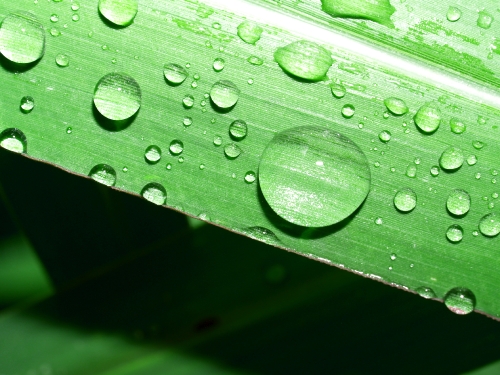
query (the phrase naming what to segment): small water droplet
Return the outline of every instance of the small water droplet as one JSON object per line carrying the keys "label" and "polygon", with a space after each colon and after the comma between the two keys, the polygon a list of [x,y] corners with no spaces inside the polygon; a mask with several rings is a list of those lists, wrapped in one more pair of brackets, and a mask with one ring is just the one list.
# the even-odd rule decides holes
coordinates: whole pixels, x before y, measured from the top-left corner
{"label": "small water droplet", "polygon": [[184,147],[183,142],[177,139],[174,139],[170,144],[169,151],[170,149],[171,154],[175,156],[179,155],[184,151]]}
{"label": "small water droplet", "polygon": [[451,146],[444,150],[439,159],[439,163],[442,169],[449,171],[454,171],[460,168],[463,164],[465,158],[461,149]]}
{"label": "small water droplet", "polygon": [[461,189],[454,189],[449,195],[447,201],[446,206],[449,212],[454,215],[461,216],[465,215],[470,210],[471,200],[470,195],[465,191]]}
{"label": "small water droplet", "polygon": [[42,25],[33,14],[25,12],[13,13],[6,16],[2,22],[0,28],[0,53],[11,62],[21,64],[27,64],[32,63],[38,60],[43,56],[45,49],[45,33]]}
{"label": "small water droplet", "polygon": [[55,23],[59,21],[59,18],[57,14],[52,14],[50,18],[50,21],[53,23]]}
{"label": "small water droplet", "polygon": [[247,184],[251,184],[255,182],[256,180],[256,176],[255,172],[251,171],[248,171],[245,175],[244,179]]}
{"label": "small water droplet", "polygon": [[435,132],[439,128],[441,121],[441,112],[438,106],[434,103],[426,103],[419,109],[414,117],[414,120],[419,129],[423,132],[429,134]]}
{"label": "small water droplet", "polygon": [[71,8],[73,11],[77,11],[81,8],[80,7],[79,3],[73,2],[72,6],[71,4]]}
{"label": "small water droplet", "polygon": [[391,139],[391,133],[389,131],[385,130],[383,130],[383,131],[379,133],[379,137],[380,141],[384,142],[385,143],[389,142]]}
{"label": "small water droplet", "polygon": [[453,288],[445,295],[444,302],[448,309],[456,314],[460,315],[464,315],[469,313],[473,311],[476,303],[476,299],[473,293],[469,289],[463,288]]}
{"label": "small water droplet", "polygon": [[106,164],[98,164],[91,169],[89,176],[96,181],[104,185],[109,186],[114,186],[116,182],[116,173],[114,169],[110,166]]}
{"label": "small water droplet", "polygon": [[77,22],[79,21],[80,17],[78,14],[73,14],[72,17],[72,21]]}
{"label": "small water droplet", "polygon": [[276,213],[289,222],[308,227],[320,227],[334,224],[344,219],[353,213],[365,199],[370,189],[370,168],[367,158],[358,146],[345,136],[326,128],[314,126],[306,126],[286,130],[275,135],[264,151],[259,165],[259,181],[262,192],[267,202]]}
{"label": "small water droplet", "polygon": [[213,142],[214,145],[217,146],[217,147],[222,145],[223,141],[222,137],[220,136],[215,136]]}
{"label": "small water droplet", "polygon": [[305,80],[318,81],[323,79],[333,63],[331,53],[321,46],[315,43],[304,40],[291,43],[284,47],[278,48],[274,54],[275,60],[284,71],[291,75]]}
{"label": "small water droplet", "polygon": [[27,139],[23,132],[16,128],[10,128],[3,130],[0,134],[0,146],[6,149],[16,153],[26,153],[27,149]]}
{"label": "small water droplet", "polygon": [[461,10],[459,8],[452,6],[451,5],[448,9],[446,16],[448,21],[452,22],[456,22],[457,21],[461,18],[462,14]]}
{"label": "small water droplet", "polygon": [[67,67],[69,64],[69,58],[67,55],[63,54],[58,54],[55,60],[57,65],[61,67]]}
{"label": "small water droplet", "polygon": [[257,66],[259,66],[263,65],[264,62],[260,57],[252,55],[253,56],[248,57],[247,60],[250,64]]}
{"label": "small water droplet", "polygon": [[235,140],[239,141],[243,139],[247,136],[247,130],[248,128],[246,122],[242,120],[236,120],[231,123],[231,124],[229,128],[229,132],[231,137]]}
{"label": "small water droplet", "polygon": [[214,83],[210,92],[210,97],[213,103],[218,107],[222,109],[227,109],[233,107],[237,102],[239,98],[240,91],[235,84],[230,81],[222,80]]}
{"label": "small water droplet", "polygon": [[478,140],[477,140],[473,142],[473,147],[478,150],[482,149],[484,147],[484,143]]}
{"label": "small water droplet", "polygon": [[125,173],[129,172],[128,171],[128,169],[126,166],[122,168],[122,171]]}
{"label": "small water droplet", "polygon": [[251,85],[255,82],[254,81],[251,77],[250,80],[249,78],[247,82],[250,86]]}
{"label": "small water droplet", "polygon": [[71,134],[72,132],[72,128],[71,127],[67,127],[66,132],[67,134]]}
{"label": "small water droplet", "polygon": [[374,222],[375,222],[376,225],[382,225],[383,223],[383,219],[379,217],[377,217]]}
{"label": "small water droplet", "polygon": [[205,169],[205,165],[204,164],[200,164],[199,168],[200,170],[204,170]]}
{"label": "small water droplet", "polygon": [[455,225],[452,225],[447,229],[446,236],[449,241],[453,243],[456,243],[460,242],[463,238],[463,228],[459,225],[453,224]]}
{"label": "small water droplet", "polygon": [[213,28],[217,30],[220,30],[221,28],[221,24],[218,22],[214,22],[212,25]]}
{"label": "small water droplet", "polygon": [[393,114],[398,116],[403,115],[407,113],[409,109],[405,102],[401,99],[393,97],[390,97],[386,99],[385,98],[384,103],[388,110]]}
{"label": "small water droplet", "polygon": [[346,88],[341,84],[333,83],[330,87],[332,95],[336,98],[339,99],[343,98],[346,94]]}
{"label": "small water droplet", "polygon": [[470,155],[469,157],[468,155],[467,161],[468,165],[470,165],[471,166],[476,164],[477,162],[477,157],[474,155]]}
{"label": "small water droplet", "polygon": [[489,237],[493,237],[497,236],[500,232],[500,215],[495,213],[491,213],[482,217],[479,222],[479,231],[485,236]]}
{"label": "small water droplet", "polygon": [[35,104],[33,97],[29,96],[25,96],[21,99],[20,106],[20,111],[26,114],[30,113],[34,108]]}
{"label": "small water droplet", "polygon": [[393,261],[397,259],[397,255],[394,253],[393,252],[390,256],[390,259]]}
{"label": "small water droplet", "polygon": [[482,173],[478,172],[475,174],[475,178],[478,180],[481,178],[481,174]]}
{"label": "small water droplet", "polygon": [[415,178],[416,177],[417,169],[415,165],[408,165],[408,166],[406,170],[406,176],[411,178]]}
{"label": "small water droplet", "polygon": [[165,189],[161,184],[157,183],[150,183],[143,187],[141,192],[141,196],[145,199],[157,205],[163,205],[166,201],[167,193]]}
{"label": "small water droplet", "polygon": [[192,125],[193,121],[194,120],[190,117],[185,117],[183,120],[183,125],[187,127],[191,125]]}
{"label": "small water droplet", "polygon": [[213,69],[217,72],[219,72],[223,70],[225,66],[225,60],[221,58],[216,58],[213,63]]}
{"label": "small water droplet", "polygon": [[341,112],[343,117],[348,119],[353,117],[355,110],[354,106],[351,104],[347,104],[342,107]]}
{"label": "small water droplet", "polygon": [[193,96],[189,94],[184,97],[182,103],[183,101],[183,106],[187,109],[189,109],[193,107],[195,100]]}
{"label": "small water droplet", "polygon": [[489,29],[494,19],[492,15],[486,11],[480,11],[479,13],[478,11],[477,26],[478,26],[483,29]]}
{"label": "small water droplet", "polygon": [[155,145],[151,145],[146,148],[144,156],[147,163],[151,164],[155,164],[159,162],[161,159],[161,155],[162,153],[160,147],[159,147]]}
{"label": "small water droplet", "polygon": [[253,22],[249,21],[244,21],[238,26],[237,31],[238,36],[246,43],[250,44],[254,44],[260,40],[263,30],[259,25]]}
{"label": "small water droplet", "polygon": [[114,24],[118,26],[126,26],[130,25],[133,21],[137,13],[138,9],[138,0],[99,0],[98,8],[101,15],[109,21]]}
{"label": "small water droplet", "polygon": [[178,162],[182,164],[182,162],[183,164],[185,160],[184,157],[182,157],[182,156],[178,158]]}
{"label": "small water droplet", "polygon": [[166,169],[169,170],[173,169],[172,168],[172,164],[170,163],[169,163],[166,165]]}
{"label": "small water droplet", "polygon": [[141,90],[137,82],[129,75],[122,73],[109,73],[100,79],[95,88],[94,95],[94,103],[100,114],[110,120],[117,121],[127,120],[137,113],[141,105],[142,97]]}
{"label": "small water droplet", "polygon": [[458,134],[462,134],[466,129],[466,125],[462,122],[459,120],[455,118],[451,118],[450,121],[450,128],[453,133]]}
{"label": "small water droplet", "polygon": [[188,77],[188,73],[186,69],[182,66],[177,64],[171,63],[169,63],[164,65],[164,76],[168,83],[172,85],[179,85],[183,83],[186,79]]}
{"label": "small water droplet", "polygon": [[226,145],[224,149],[224,152],[227,158],[230,159],[235,159],[240,156],[241,152],[242,152],[241,148],[237,145],[233,143],[229,143],[231,144]]}
{"label": "small water droplet", "polygon": [[59,30],[55,28],[51,28],[49,32],[50,32],[50,33],[53,37],[57,37],[61,35],[61,34]]}
{"label": "small water droplet", "polygon": [[420,287],[416,289],[416,292],[422,297],[428,299],[436,298],[436,295],[432,289],[427,287]]}
{"label": "small water droplet", "polygon": [[410,212],[416,207],[417,199],[416,193],[410,188],[402,188],[395,194],[393,202],[395,207],[402,212]]}

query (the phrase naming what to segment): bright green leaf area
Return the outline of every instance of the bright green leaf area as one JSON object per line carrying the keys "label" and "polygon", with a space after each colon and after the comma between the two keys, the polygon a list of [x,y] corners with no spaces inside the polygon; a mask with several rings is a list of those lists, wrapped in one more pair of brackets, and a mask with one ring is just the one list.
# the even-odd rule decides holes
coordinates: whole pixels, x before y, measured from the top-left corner
{"label": "bright green leaf area", "polygon": [[[57,165],[79,175],[88,175],[96,165],[107,164],[116,170],[116,188],[136,194],[147,191],[146,198],[162,205],[165,193],[156,183],[165,189],[167,206],[202,219],[298,253],[404,289],[431,288],[439,300],[452,288],[466,288],[474,293],[477,309],[493,316],[500,316],[498,259],[499,237],[486,237],[477,232],[481,217],[497,211],[498,185],[498,110],[471,98],[466,85],[462,91],[440,87],[429,77],[393,71],[361,49],[357,55],[324,40],[331,36],[325,28],[320,44],[331,53],[334,62],[323,82],[307,83],[286,74],[274,60],[276,49],[306,38],[295,26],[288,31],[264,24],[261,38],[255,45],[243,42],[237,35],[238,26],[245,20],[245,10],[233,15],[194,1],[172,1],[165,4],[151,0],[141,1],[132,25],[115,29],[98,15],[97,1],[83,2],[76,12],[70,2],[25,1],[0,3],[0,18],[20,9],[33,12],[47,30],[45,54],[39,62],[29,66],[13,66],[3,59],[0,74],[0,130],[19,127],[27,139],[27,156]],[[283,219],[271,209],[259,189],[258,182],[244,177],[258,172],[263,152],[277,133],[299,126],[314,126],[340,133],[356,144],[366,156],[371,174],[370,193],[353,214],[336,225],[320,228],[298,226]],[[94,106],[96,84],[111,72],[130,75],[140,87],[141,108],[124,124],[109,123]],[[420,107],[431,102],[440,109],[441,124],[433,134],[419,131],[413,120]],[[471,209],[464,217],[451,216],[446,207],[448,197],[456,188],[466,191],[471,197]],[[460,149],[466,162],[452,170],[439,170],[440,155],[450,147]],[[408,213],[400,212],[394,206],[395,193],[409,187],[416,195],[416,207]],[[172,63],[186,68],[189,76],[182,84],[170,85],[164,79],[164,65]],[[391,96],[402,99],[410,109],[400,117],[388,113],[383,101]],[[238,141],[230,137],[229,126],[237,119],[247,122],[247,136]],[[103,109],[118,114],[116,119],[125,118],[119,97],[106,91],[104,97],[113,99]],[[496,79],[474,62],[469,65],[471,77],[492,83]],[[394,23],[397,33],[411,18],[397,3]],[[215,82],[229,82],[239,90],[238,99],[229,83],[216,92],[225,100],[211,102],[210,94]],[[451,224],[463,227],[463,239],[457,243],[447,240],[446,233]],[[153,144],[162,150],[160,162],[148,163],[144,152]],[[20,111],[20,100],[29,94],[36,104],[30,113]],[[450,119],[460,119],[467,131],[457,135],[450,130]],[[347,93],[339,98],[332,96],[331,83],[344,85]],[[425,33],[425,38],[434,38],[445,47],[450,35]],[[62,53],[69,58],[68,66],[59,66],[55,59]],[[264,61],[263,65],[253,65],[246,60],[255,55]],[[224,58],[224,69],[212,69],[216,58]],[[194,107],[184,106],[185,95],[194,96]],[[181,153],[168,150],[172,142],[183,145]],[[475,58],[490,66],[496,60],[487,60],[477,53]],[[472,35],[486,44],[489,35]],[[412,50],[425,43],[412,39]],[[383,26],[365,23],[366,28]],[[421,3],[424,20],[426,3]],[[386,130],[391,136],[379,137]]]}

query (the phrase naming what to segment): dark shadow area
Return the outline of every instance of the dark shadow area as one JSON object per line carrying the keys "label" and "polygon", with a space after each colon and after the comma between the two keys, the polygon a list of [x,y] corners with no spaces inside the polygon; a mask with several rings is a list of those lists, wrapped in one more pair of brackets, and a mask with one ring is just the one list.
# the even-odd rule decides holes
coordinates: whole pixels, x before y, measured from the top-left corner
{"label": "dark shadow area", "polygon": [[134,115],[129,118],[125,120],[118,121],[111,120],[102,115],[96,107],[92,100],[92,112],[94,117],[97,122],[103,129],[114,132],[120,131],[125,129],[133,123],[137,117],[140,111],[140,108]]}
{"label": "dark shadow area", "polygon": [[0,66],[5,70],[11,73],[20,73],[25,72],[35,67],[43,58],[43,57],[36,61],[31,63],[25,64],[21,64],[15,63],[11,61],[6,58],[1,54],[0,55]]}
{"label": "dark shadow area", "polygon": [[333,234],[342,229],[350,223],[359,212],[365,203],[365,201],[349,216],[343,220],[335,224],[330,226],[314,228],[301,226],[291,223],[279,216],[268,204],[259,186],[258,191],[258,196],[259,202],[264,213],[268,219],[270,221],[278,228],[289,235],[298,238],[303,238],[312,239],[321,238]]}

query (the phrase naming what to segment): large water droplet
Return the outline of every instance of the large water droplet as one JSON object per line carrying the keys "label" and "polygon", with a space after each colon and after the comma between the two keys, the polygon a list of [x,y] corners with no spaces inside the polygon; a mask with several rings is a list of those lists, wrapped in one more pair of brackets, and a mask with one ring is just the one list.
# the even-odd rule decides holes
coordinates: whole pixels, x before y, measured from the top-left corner
{"label": "large water droplet", "polygon": [[174,139],[170,144],[169,151],[170,149],[171,154],[175,156],[179,155],[184,151],[184,147],[183,142],[177,139]]}
{"label": "large water droplet", "polygon": [[231,137],[237,141],[241,140],[247,136],[247,134],[248,128],[246,122],[242,120],[236,120],[231,123],[231,124],[229,128],[229,132]]}
{"label": "large water droplet", "polygon": [[462,166],[465,159],[464,155],[461,149],[451,146],[444,150],[440,157],[439,162],[441,168],[449,171],[453,171],[458,169]]}
{"label": "large water droplet", "polygon": [[290,129],[276,134],[263,153],[259,168],[259,179],[262,192],[267,202],[277,214],[288,221],[302,226],[319,227],[331,225],[341,221],[353,213],[365,199],[369,191],[371,180],[369,164],[367,158],[358,146],[348,138],[336,132],[322,127],[307,126]]}
{"label": "large water droplet", "polygon": [[27,149],[27,139],[23,132],[16,128],[9,128],[4,130],[0,134],[0,146],[4,148],[13,152],[20,153],[25,153]]}
{"label": "large water droplet", "polygon": [[210,93],[210,97],[213,103],[218,107],[222,109],[227,109],[233,107],[237,102],[239,98],[240,91],[235,84],[230,81],[222,80],[215,83],[212,87]]}
{"label": "large water droplet", "polygon": [[284,71],[296,77],[307,80],[316,81],[323,79],[333,63],[331,53],[316,43],[302,40],[277,49],[274,55],[276,61]]}
{"label": "large water droplet", "polygon": [[240,156],[241,152],[242,152],[241,148],[237,145],[233,143],[232,143],[225,146],[224,151],[225,154],[228,159],[235,159]]}
{"label": "large water droplet", "polygon": [[452,225],[447,229],[446,236],[449,241],[453,243],[457,243],[461,241],[463,238],[463,228],[459,225],[455,224],[453,225]]}
{"label": "large water droplet", "polygon": [[20,104],[20,109],[23,113],[27,114],[31,112],[34,108],[35,104],[33,97],[29,96],[25,96],[21,99]]}
{"label": "large water droplet", "polygon": [[391,4],[389,0],[359,0],[355,1],[347,0],[321,0],[322,6],[322,10],[333,17],[362,19],[366,19],[377,22],[390,28],[395,28],[390,18],[396,9]]}
{"label": "large water droplet", "polygon": [[192,95],[189,94],[184,97],[182,103],[183,101],[183,106],[188,109],[192,108],[194,104],[195,99],[194,98]]}
{"label": "large water droplet", "polygon": [[238,36],[245,42],[249,44],[255,44],[261,37],[263,30],[259,25],[253,22],[249,21],[244,21],[238,26],[237,31]]}
{"label": "large water droplet", "polygon": [[476,303],[476,299],[473,293],[469,289],[463,288],[452,288],[446,295],[444,299],[445,304],[449,310],[459,315],[464,315],[469,313],[473,311]]}
{"label": "large water droplet", "polygon": [[151,145],[146,148],[145,153],[145,160],[150,164],[154,164],[158,163],[161,159],[162,152],[161,151],[160,147],[159,147],[155,145]]}
{"label": "large water droplet", "polygon": [[410,212],[416,207],[417,199],[416,193],[410,188],[403,188],[396,193],[393,201],[395,206],[399,211],[404,212]]}
{"label": "large water droplet", "polygon": [[470,195],[466,191],[459,189],[454,189],[448,197],[447,201],[446,206],[449,212],[454,215],[461,216],[466,214],[470,210],[471,200]]}
{"label": "large water droplet", "polygon": [[458,21],[461,17],[462,13],[460,9],[456,7],[452,6],[450,6],[447,12],[446,16],[448,21],[453,22],[454,22]]}
{"label": "large water droplet", "polygon": [[161,184],[157,183],[149,183],[142,189],[141,194],[143,198],[157,205],[163,205],[166,201],[167,193],[165,189]]}
{"label": "large water droplet", "polygon": [[388,110],[393,114],[399,116],[407,113],[409,109],[405,102],[401,99],[393,97],[390,97],[386,99],[385,98],[384,103]]}
{"label": "large water droplet", "polygon": [[112,23],[118,26],[125,26],[130,25],[133,21],[137,13],[138,9],[138,0],[99,0],[98,8],[102,16]]}
{"label": "large water droplet", "polygon": [[140,87],[134,79],[128,75],[123,73],[110,73],[101,78],[96,86],[94,94],[94,103],[97,109],[102,115],[108,119],[115,121],[127,120],[137,113],[141,105],[142,96]]}
{"label": "large water droplet", "polygon": [[451,118],[450,121],[450,128],[453,133],[458,134],[464,133],[466,129],[466,125],[462,122],[459,120],[455,118]]}
{"label": "large water droplet", "polygon": [[96,181],[104,185],[109,186],[114,186],[116,182],[116,171],[110,166],[106,164],[98,164],[91,169],[89,176]]}
{"label": "large water droplet", "polygon": [[477,26],[484,29],[489,29],[494,19],[492,15],[486,11],[483,10],[478,13]]}
{"label": "large water droplet", "polygon": [[497,236],[500,232],[500,216],[496,213],[491,213],[482,217],[479,222],[479,230],[484,236],[491,237]]}
{"label": "large water droplet", "polygon": [[179,85],[183,83],[186,79],[188,77],[188,73],[186,69],[182,66],[177,64],[169,63],[164,65],[164,76],[168,83],[172,85]]}
{"label": "large water droplet", "polygon": [[422,297],[426,299],[436,298],[436,294],[435,293],[431,288],[425,287],[420,287],[416,289],[416,292]]}
{"label": "large water droplet", "polygon": [[441,121],[441,112],[438,106],[434,103],[427,103],[422,106],[417,112],[414,117],[414,121],[420,130],[425,133],[432,133],[436,131],[440,125]]}
{"label": "large water droplet", "polygon": [[42,24],[38,21],[34,15],[26,12],[20,12],[7,15],[2,22],[0,29],[0,53],[6,58],[12,62],[20,64],[25,64],[32,63],[38,60],[43,56],[45,49],[45,33]]}

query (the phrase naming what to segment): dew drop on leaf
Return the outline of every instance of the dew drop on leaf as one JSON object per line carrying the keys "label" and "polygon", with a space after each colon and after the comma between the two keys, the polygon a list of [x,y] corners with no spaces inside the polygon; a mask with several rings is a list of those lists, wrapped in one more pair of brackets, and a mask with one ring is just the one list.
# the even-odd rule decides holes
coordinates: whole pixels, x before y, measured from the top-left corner
{"label": "dew drop on leaf", "polygon": [[69,58],[67,55],[63,54],[58,54],[55,59],[56,63],[59,67],[65,67],[69,66]]}
{"label": "dew drop on leaf", "polygon": [[223,141],[222,137],[220,136],[215,136],[213,142],[214,145],[217,146],[217,147],[222,145]]}
{"label": "dew drop on leaf", "polygon": [[422,132],[427,133],[432,133],[436,131],[440,125],[441,121],[441,112],[439,108],[436,104],[432,103],[427,103],[422,106],[417,112],[414,117],[414,120],[417,126]]}
{"label": "dew drop on leaf", "polygon": [[185,117],[183,120],[183,125],[187,127],[191,125],[192,125],[193,121],[194,120],[190,117]]}
{"label": "dew drop on leaf", "polygon": [[255,227],[250,227],[243,230],[243,233],[249,237],[266,243],[273,244],[277,244],[281,243],[281,242],[274,232],[266,228],[258,226],[253,226]]}
{"label": "dew drop on leaf", "polygon": [[26,114],[30,113],[34,108],[35,104],[33,97],[29,96],[25,96],[21,99],[20,106],[20,111]]}
{"label": "dew drop on leaf", "polygon": [[467,164],[471,166],[476,164],[477,162],[477,157],[475,155],[471,155],[467,157]]}
{"label": "dew drop on leaf", "polygon": [[223,70],[225,66],[225,60],[221,58],[216,58],[213,63],[213,69],[217,72],[219,72]]}
{"label": "dew drop on leaf", "polygon": [[106,164],[98,164],[92,168],[89,174],[90,177],[101,184],[108,186],[114,186],[116,182],[116,171],[110,166]]}
{"label": "dew drop on leaf", "polygon": [[237,33],[240,38],[246,43],[250,44],[254,44],[260,40],[263,30],[259,25],[251,21],[243,21],[237,28]]}
{"label": "dew drop on leaf", "polygon": [[193,107],[195,100],[193,96],[189,94],[184,97],[182,102],[184,107],[187,109],[189,109]]}
{"label": "dew drop on leaf", "polygon": [[478,26],[483,29],[489,29],[494,19],[492,15],[486,11],[480,11],[479,13],[478,11],[477,26]]}
{"label": "dew drop on leaf", "polygon": [[451,146],[444,150],[440,157],[439,162],[442,169],[449,171],[453,171],[458,169],[462,166],[465,159],[464,155],[461,149]]}
{"label": "dew drop on leaf", "polygon": [[25,153],[27,150],[27,139],[23,132],[16,128],[10,128],[3,130],[0,134],[0,146],[6,149],[16,153]]}
{"label": "dew drop on leaf", "polygon": [[426,299],[436,298],[436,295],[432,289],[427,287],[420,287],[416,289],[416,292],[422,297]]}
{"label": "dew drop on leaf", "polygon": [[179,85],[183,83],[186,79],[188,77],[188,73],[186,69],[182,66],[177,64],[171,63],[169,63],[164,65],[164,76],[168,83],[172,85]]}
{"label": "dew drop on leaf", "polygon": [[450,128],[453,133],[458,134],[462,134],[466,129],[466,125],[461,121],[455,118],[451,118],[450,121]]}
{"label": "dew drop on leaf", "polygon": [[493,237],[497,236],[500,232],[500,216],[496,213],[491,213],[482,217],[479,222],[479,231],[485,236],[489,237]]}
{"label": "dew drop on leaf", "polygon": [[231,124],[229,128],[229,132],[231,137],[235,140],[239,141],[243,139],[247,136],[248,128],[246,122],[242,120],[236,120],[231,123]]}
{"label": "dew drop on leaf", "polygon": [[389,0],[359,0],[355,1],[345,0],[321,0],[322,10],[333,17],[364,19],[370,20],[381,24],[390,28],[394,28],[391,18],[392,15],[396,10],[391,4]]}
{"label": "dew drop on leaf", "polygon": [[130,25],[133,21],[137,13],[138,9],[138,0],[99,0],[98,8],[101,15],[109,21],[114,24],[118,26],[126,26]]}
{"label": "dew drop on leaf", "polygon": [[159,147],[155,145],[151,145],[146,148],[144,156],[147,163],[151,164],[155,164],[159,162],[161,159],[162,153],[160,147]]}
{"label": "dew drop on leaf", "polygon": [[127,120],[137,113],[141,105],[142,97],[141,90],[137,82],[129,75],[122,73],[109,73],[100,79],[95,88],[94,95],[94,104],[101,115],[110,120],[115,121]]}
{"label": "dew drop on leaf", "polygon": [[256,66],[260,66],[263,65],[264,61],[259,57],[253,55],[249,57],[248,56],[247,61],[251,64]]}
{"label": "dew drop on leaf", "polygon": [[444,298],[444,303],[448,309],[456,314],[461,315],[465,315],[473,311],[476,303],[476,299],[473,293],[469,289],[463,288],[453,288],[448,292]]}
{"label": "dew drop on leaf", "polygon": [[316,81],[322,80],[326,75],[333,62],[333,60],[329,51],[317,44],[309,41],[301,40],[290,44],[284,47],[278,48],[274,54],[274,58],[283,70],[291,75],[305,80]]}
{"label": "dew drop on leaf", "polygon": [[234,106],[237,102],[239,98],[240,91],[236,85],[230,81],[222,80],[214,83],[210,92],[210,97],[212,101],[218,108],[223,109],[228,109]]}
{"label": "dew drop on leaf", "polygon": [[398,191],[395,195],[393,201],[395,207],[401,212],[409,212],[413,210],[416,206],[417,200],[417,196],[415,192],[410,188],[403,188]]}
{"label": "dew drop on leaf", "polygon": [[385,98],[384,103],[387,109],[393,114],[399,116],[407,113],[409,109],[405,102],[401,99],[393,97],[390,97],[386,99]]}
{"label": "dew drop on leaf", "polygon": [[452,6],[451,5],[448,9],[446,16],[448,21],[452,22],[456,22],[457,21],[461,18],[462,14],[461,10],[459,8]]}
{"label": "dew drop on leaf", "polygon": [[259,181],[262,192],[267,202],[276,213],[284,219],[295,224],[308,227],[323,227],[338,223],[352,214],[365,199],[370,189],[371,178],[368,160],[359,147],[345,136],[326,128],[314,126],[307,126],[289,129],[276,134],[263,153],[259,167]]}
{"label": "dew drop on leaf", "polygon": [[351,104],[347,104],[343,106],[341,110],[341,113],[343,117],[348,119],[353,117],[355,113],[355,107]]}
{"label": "dew drop on leaf", "polygon": [[459,225],[455,224],[448,227],[448,228],[446,232],[446,236],[449,241],[453,243],[457,243],[461,241],[463,238],[463,228]]}
{"label": "dew drop on leaf", "polygon": [[171,154],[175,156],[179,155],[184,151],[184,147],[183,142],[177,139],[174,139],[170,144],[170,145],[169,149]]}
{"label": "dew drop on leaf", "polygon": [[381,142],[386,143],[390,141],[392,136],[390,132],[386,130],[383,130],[383,131],[379,133],[379,138]]}
{"label": "dew drop on leaf", "polygon": [[458,216],[462,216],[466,214],[470,209],[471,203],[471,199],[469,194],[465,191],[461,189],[454,189],[449,195],[446,204],[447,210],[452,214]]}
{"label": "dew drop on leaf", "polygon": [[23,12],[9,14],[2,22],[0,28],[0,53],[11,62],[19,64],[27,64],[32,63],[42,58],[45,50],[45,32],[41,23],[37,20],[35,16],[30,13]]}
{"label": "dew drop on leaf", "polygon": [[248,171],[245,175],[244,179],[247,184],[251,184],[255,182],[256,180],[256,176],[255,172],[251,171]]}
{"label": "dew drop on leaf", "polygon": [[230,143],[224,147],[224,153],[228,159],[235,159],[239,157],[242,152],[241,148],[237,145],[233,143]]}
{"label": "dew drop on leaf", "polygon": [[330,85],[330,87],[332,95],[336,98],[339,99],[343,98],[346,94],[346,89],[342,84],[334,83]]}
{"label": "dew drop on leaf", "polygon": [[148,184],[142,189],[141,194],[142,197],[150,202],[157,205],[162,205],[166,203],[167,193],[165,189],[161,184],[152,182]]}

